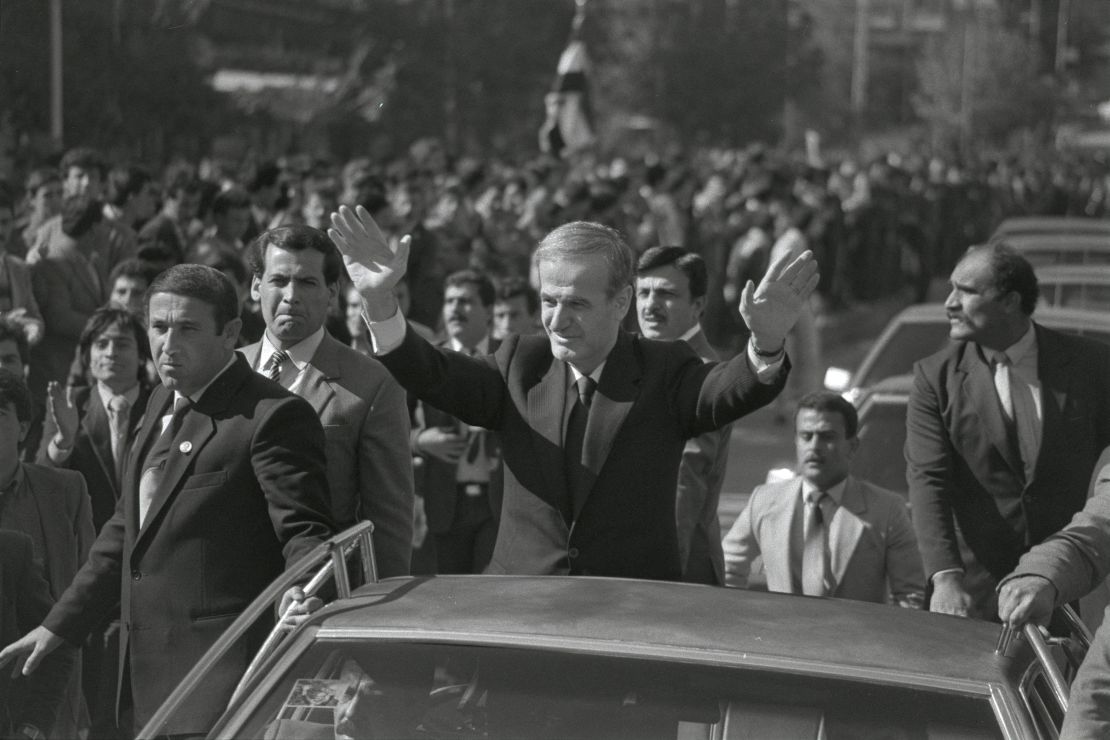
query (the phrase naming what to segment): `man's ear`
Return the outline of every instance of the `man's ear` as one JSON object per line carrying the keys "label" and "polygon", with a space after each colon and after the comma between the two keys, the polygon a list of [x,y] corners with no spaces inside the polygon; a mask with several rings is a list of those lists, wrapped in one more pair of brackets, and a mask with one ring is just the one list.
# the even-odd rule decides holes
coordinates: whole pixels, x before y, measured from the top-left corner
{"label": "man's ear", "polygon": [[237,317],[226,322],[223,329],[220,333],[224,340],[225,347],[229,349],[235,349],[242,326],[242,319]]}
{"label": "man's ear", "polygon": [[699,322],[703,317],[707,302],[707,296],[702,296],[691,300],[691,304],[694,314]]}
{"label": "man's ear", "polygon": [[20,450],[25,441],[30,429],[31,423],[30,421],[19,421],[18,443],[17,446]]}
{"label": "man's ear", "polygon": [[627,313],[632,300],[633,293],[633,289],[632,285],[626,285],[615,295],[613,300],[615,306],[619,311],[621,321]]}
{"label": "man's ear", "polygon": [[257,275],[252,276],[250,290],[251,298],[256,301],[261,301],[260,287],[261,281],[261,276]]}

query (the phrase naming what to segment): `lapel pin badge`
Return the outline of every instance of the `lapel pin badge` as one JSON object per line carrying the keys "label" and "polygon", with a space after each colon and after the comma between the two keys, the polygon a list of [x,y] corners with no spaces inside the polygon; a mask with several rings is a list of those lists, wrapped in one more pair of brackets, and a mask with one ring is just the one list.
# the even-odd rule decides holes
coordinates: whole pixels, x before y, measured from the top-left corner
{"label": "lapel pin badge", "polygon": [[182,442],[179,446],[180,452],[184,454],[189,454],[193,447],[192,442],[187,440]]}

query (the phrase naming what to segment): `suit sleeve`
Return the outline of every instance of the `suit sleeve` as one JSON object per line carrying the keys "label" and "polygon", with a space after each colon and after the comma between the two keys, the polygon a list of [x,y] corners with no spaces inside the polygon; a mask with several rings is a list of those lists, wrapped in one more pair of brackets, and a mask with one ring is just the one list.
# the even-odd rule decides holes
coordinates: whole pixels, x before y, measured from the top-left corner
{"label": "suit sleeve", "polygon": [[1020,560],[1013,573],[1002,582],[1021,575],[1038,575],[1048,579],[1057,589],[1057,605],[1067,603],[1086,595],[1103,581],[1110,572],[1110,465],[1105,465],[1097,475],[1093,495],[1067,526],[1028,551]]}
{"label": "suit sleeve", "polygon": [[943,424],[936,388],[928,381],[919,362],[915,367],[914,385],[909,398],[907,412],[907,436],[905,448],[908,482],[913,524],[915,528],[927,579],[940,570],[964,568],[956,537],[953,511],[949,497],[954,464],[954,452]]}
{"label": "suit sleeve", "polygon": [[899,500],[890,502],[890,515],[887,523],[885,560],[888,583],[893,603],[899,606],[910,608],[922,608],[924,604],[925,579],[918,545],[909,516],[902,502]]}
{"label": "suit sleeve", "polygon": [[336,532],[330,512],[326,466],[325,439],[323,429],[311,406],[298,396],[280,399],[258,425],[250,442],[251,463],[266,500],[273,529],[282,545],[286,566],[290,566]]}
{"label": "suit sleeve", "polygon": [[370,409],[363,422],[359,442],[359,489],[360,518],[371,520],[375,526],[373,535],[376,560],[381,578],[410,573],[414,508],[414,491],[413,468],[410,447],[410,422],[405,392],[395,380],[387,376],[379,386],[376,394],[370,401]]}
{"label": "suit sleeve", "polygon": [[490,356],[474,358],[431,345],[415,331],[409,330],[398,348],[377,357],[400,383],[417,398],[471,425],[496,430],[501,428],[503,410],[507,397],[507,390],[497,362],[508,362],[520,339],[512,336],[500,345],[495,358]]}
{"label": "suit sleeve", "polygon": [[[66,693],[66,687],[77,655],[75,647],[63,645],[45,658],[40,666],[31,676],[15,679],[11,707],[13,711],[13,725],[30,724],[45,732],[50,730]],[[33,558],[31,540],[27,538],[15,572],[21,579],[16,587],[18,595],[16,602],[19,632],[23,635],[40,624],[53,605],[49,589],[41,564]]]}
{"label": "suit sleeve", "polygon": [[768,404],[776,398],[784,387],[790,368],[789,359],[784,356],[781,367],[771,383],[761,382],[745,350],[726,362],[705,364],[684,342],[672,342],[668,361],[676,364],[674,397],[684,432],[688,438],[700,435],[720,428]]}
{"label": "suit sleeve", "polygon": [[751,498],[722,541],[725,566],[725,586],[745,588],[755,559],[761,554],[759,543],[753,528],[752,511],[757,502],[759,491],[758,487]]}

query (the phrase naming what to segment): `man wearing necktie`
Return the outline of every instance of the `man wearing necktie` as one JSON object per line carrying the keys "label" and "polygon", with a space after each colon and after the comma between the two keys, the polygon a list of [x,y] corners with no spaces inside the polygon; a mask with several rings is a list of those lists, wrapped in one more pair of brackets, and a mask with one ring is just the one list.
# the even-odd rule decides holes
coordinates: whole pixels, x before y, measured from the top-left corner
{"label": "man wearing necktie", "polygon": [[[421,462],[417,472],[417,489],[428,523],[429,536],[414,555],[414,573],[481,573],[489,562],[496,538],[499,494],[496,458],[498,447],[497,435],[476,425],[472,426],[427,403],[418,402],[414,412],[415,422],[412,435],[412,452]],[[497,349],[499,342],[491,338],[492,311],[496,296],[494,286],[488,277],[470,269],[450,274],[445,280],[442,316],[446,336],[437,346],[472,357],[488,355]]]}
{"label": "man wearing necktie", "polygon": [[[147,293],[148,340],[162,383],[153,390],[124,465],[119,506],[94,543],[89,558],[40,627],[0,652],[0,665],[18,656],[27,656],[24,673],[32,672],[42,657],[65,642],[77,644],[109,615],[117,612],[121,620],[117,712],[122,728],[140,729],[188,671],[240,613],[275,577],[334,533],[328,502],[323,431],[311,405],[255,372],[234,350],[240,325],[238,298],[233,285],[218,270],[198,265],[179,265],[160,274]],[[166,735],[205,734],[220,713],[257,645],[228,654],[173,725],[160,728]],[[295,610],[303,615],[309,606],[293,588],[284,601],[303,601]]]}
{"label": "man wearing necktie", "polygon": [[834,393],[823,391],[807,395],[800,401],[795,416],[795,439],[798,477],[758,486],[723,541],[727,586],[747,587],[755,558],[761,555],[769,591],[887,603],[917,609],[923,604],[924,576],[916,541],[903,498],[850,475],[850,465],[859,447],[857,412],[851,403]]}
{"label": "man wearing necktie", "polygon": [[325,328],[329,307],[338,294],[342,265],[340,256],[326,234],[309,226],[278,227],[261,234],[249,247],[247,257],[252,273],[251,294],[259,303],[266,326],[262,339],[239,350],[254,369],[311,403],[323,427],[326,441],[327,470],[333,518],[341,531],[364,519],[374,522],[374,551],[380,577],[407,575],[410,570],[414,515],[412,459],[409,450],[409,414],[405,392],[379,362],[337,341]]}
{"label": "man wearing necktie", "polygon": [[[146,368],[150,358],[145,329],[139,319],[123,308],[108,306],[97,310],[89,320],[78,342],[80,364],[89,384],[83,387],[63,389],[55,382],[48,386],[48,411],[44,432],[44,443],[38,454],[39,464],[78,471],[86,480],[95,530],[98,534],[115,511],[120,495],[120,477],[132,435],[141,420],[151,389],[146,379]],[[115,703],[119,625],[117,615],[109,615],[85,644],[82,656],[83,687],[91,722],[90,739],[115,735]]]}
{"label": "man wearing necktie", "polygon": [[[784,339],[819,279],[812,253],[772,263],[760,285],[746,285],[740,307],[753,335],[745,350],[728,362],[706,365],[685,343],[649,341],[620,331],[632,301],[633,254],[621,234],[599,223],[575,222],[558,227],[542,240],[535,254],[540,281],[541,311],[546,336],[509,336],[494,354],[472,358],[430,345],[406,327],[391,289],[408,267],[409,239],[391,246],[366,210],[341,207],[330,230],[362,299],[375,353],[401,383],[420,399],[465,421],[500,433],[503,492],[496,545],[487,572],[503,574],[558,574],[603,575],[676,580],[681,577],[675,518],[675,488],[685,440],[724,425],[770,402],[782,388],[787,369]],[[580,457],[568,453],[567,434],[579,376],[588,376],[597,382],[589,407]]]}
{"label": "man wearing necktie", "polygon": [[[1093,340],[1061,334],[1036,324],[1033,315],[1039,292],[1035,274],[1027,259],[1002,243],[970,248],[951,273],[952,290],[945,303],[953,344],[916,364],[907,414],[907,474],[914,521],[929,583],[931,611],[997,619],[996,583],[1015,568],[1022,553],[1062,528],[1083,507],[1094,465],[1110,440],[1110,348]],[[965,557],[957,531],[977,563]]]}

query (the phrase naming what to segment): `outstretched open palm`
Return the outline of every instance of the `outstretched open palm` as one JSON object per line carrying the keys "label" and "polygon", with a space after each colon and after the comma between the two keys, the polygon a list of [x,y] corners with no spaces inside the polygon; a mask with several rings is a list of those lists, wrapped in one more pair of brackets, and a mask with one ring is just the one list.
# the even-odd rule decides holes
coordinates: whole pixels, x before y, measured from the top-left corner
{"label": "outstretched open palm", "polygon": [[779,348],[807,305],[809,299],[819,280],[818,266],[811,251],[807,250],[791,261],[789,253],[783,254],[770,265],[758,287],[749,280],[742,293],[739,310],[760,349],[775,350]]}
{"label": "outstretched open palm", "polygon": [[411,239],[406,235],[393,247],[367,210],[360,205],[353,210],[347,206],[341,206],[339,210],[331,215],[332,227],[327,232],[342,255],[349,276],[362,297],[368,313],[372,313],[375,306],[391,307],[395,305],[393,301],[393,288],[405,275]]}

